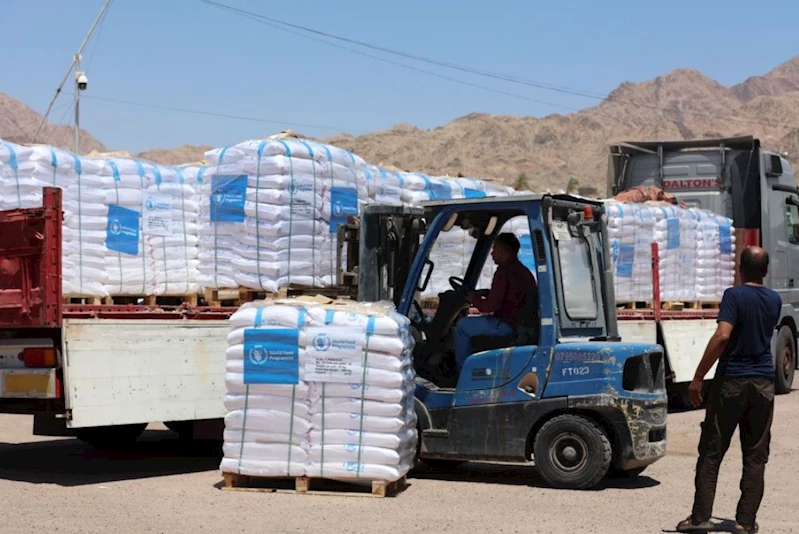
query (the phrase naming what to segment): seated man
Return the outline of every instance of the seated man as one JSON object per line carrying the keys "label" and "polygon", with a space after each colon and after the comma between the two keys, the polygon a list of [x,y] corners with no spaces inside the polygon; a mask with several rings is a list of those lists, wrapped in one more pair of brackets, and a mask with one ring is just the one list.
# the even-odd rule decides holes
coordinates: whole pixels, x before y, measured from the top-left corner
{"label": "seated man", "polygon": [[486,297],[471,291],[467,300],[481,312],[491,316],[464,317],[457,323],[455,339],[455,356],[458,373],[462,369],[464,362],[472,352],[472,339],[477,336],[500,337],[515,335],[520,313],[529,298],[537,300],[537,283],[531,271],[518,260],[518,252],[521,244],[513,233],[502,233],[496,238],[491,255],[498,267],[493,278],[491,287]]}

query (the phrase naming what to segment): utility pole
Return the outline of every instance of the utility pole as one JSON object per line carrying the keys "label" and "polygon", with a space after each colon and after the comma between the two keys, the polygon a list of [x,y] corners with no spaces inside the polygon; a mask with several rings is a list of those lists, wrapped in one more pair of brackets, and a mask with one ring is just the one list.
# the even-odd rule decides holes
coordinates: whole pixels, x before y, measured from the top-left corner
{"label": "utility pole", "polygon": [[47,119],[55,102],[60,94],[74,67],[75,71],[75,125],[76,129],[75,136],[75,151],[77,152],[79,148],[79,92],[86,89],[88,81],[84,73],[79,71],[81,58],[82,53],[95,30],[105,15],[112,1],[113,0],[106,0],[80,46],[56,91],[45,112],[40,123],[32,137],[31,143],[35,143],[39,134]]}

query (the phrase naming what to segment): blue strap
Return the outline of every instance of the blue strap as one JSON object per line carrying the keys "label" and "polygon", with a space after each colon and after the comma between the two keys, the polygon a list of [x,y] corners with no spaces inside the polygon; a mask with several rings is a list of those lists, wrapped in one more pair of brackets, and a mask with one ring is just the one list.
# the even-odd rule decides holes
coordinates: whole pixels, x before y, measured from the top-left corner
{"label": "blue strap", "polygon": [[115,182],[119,182],[121,178],[120,179],[120,174],[117,166],[114,161],[108,160],[108,164],[112,171],[112,175],[114,179]]}
{"label": "blue strap", "polygon": [[258,327],[263,326],[263,315],[265,308],[263,307],[259,307],[256,311],[256,313],[254,321],[254,326]]}
{"label": "blue strap", "polygon": [[369,335],[373,335],[375,334],[376,324],[376,318],[373,316],[369,316],[368,318],[366,330],[366,334]]}
{"label": "blue strap", "polygon": [[304,327],[306,323],[307,311],[305,308],[300,308],[298,316],[298,328],[302,328]]}
{"label": "blue strap", "polygon": [[282,140],[278,140],[279,143],[284,147],[285,151],[287,157],[291,158],[292,154],[291,150],[289,146],[286,142]]}
{"label": "blue strap", "polygon": [[73,156],[75,164],[75,170],[76,174],[81,175],[82,173],[82,167],[81,160],[78,155],[73,154]]}
{"label": "blue strap", "polygon": [[18,162],[16,152],[11,144],[3,142],[3,144],[9,152],[9,165],[13,171],[18,171]]}
{"label": "blue strap", "polygon": [[184,174],[182,169],[178,167],[175,168],[179,181],[180,184],[184,184]]}
{"label": "blue strap", "polygon": [[404,177],[398,172],[394,172],[395,176],[398,178],[400,187],[403,188],[405,187],[405,182]]}
{"label": "blue strap", "polygon": [[304,140],[300,140],[300,143],[304,145],[308,150],[311,159],[315,158],[314,157],[314,154],[313,150],[309,144],[305,141]]}
{"label": "blue strap", "polygon": [[203,180],[207,167],[203,166],[204,167],[200,167],[200,168],[197,175],[197,182],[201,184]]}
{"label": "blue strap", "polygon": [[133,160],[136,165],[139,177],[143,178],[145,174],[144,168],[140,161],[133,159],[135,160]]}
{"label": "blue strap", "polygon": [[325,324],[329,324],[333,322],[335,313],[333,310],[327,310],[326,313],[325,320]]}
{"label": "blue strap", "polygon": [[324,148],[326,152],[328,158],[332,165],[333,161],[333,157],[331,152],[328,146],[326,145],[325,144]]}
{"label": "blue strap", "polygon": [[155,182],[156,186],[160,188],[160,186],[162,182],[162,176],[159,167],[156,165],[152,165],[153,170],[155,178]]}
{"label": "blue strap", "polygon": [[218,158],[218,162],[217,165],[222,165],[226,153],[230,147],[226,145],[221,151]]}

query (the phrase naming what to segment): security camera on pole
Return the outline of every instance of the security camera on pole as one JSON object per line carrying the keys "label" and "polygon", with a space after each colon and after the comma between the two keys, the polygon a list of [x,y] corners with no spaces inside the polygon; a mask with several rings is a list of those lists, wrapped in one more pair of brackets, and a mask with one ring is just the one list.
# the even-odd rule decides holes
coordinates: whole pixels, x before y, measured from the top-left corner
{"label": "security camera on pole", "polygon": [[88,79],[84,72],[79,70],[80,67],[81,55],[76,53],[75,60],[75,89],[74,93],[75,99],[75,146],[74,150],[76,154],[79,154],[80,144],[80,128],[79,115],[80,93],[88,88]]}

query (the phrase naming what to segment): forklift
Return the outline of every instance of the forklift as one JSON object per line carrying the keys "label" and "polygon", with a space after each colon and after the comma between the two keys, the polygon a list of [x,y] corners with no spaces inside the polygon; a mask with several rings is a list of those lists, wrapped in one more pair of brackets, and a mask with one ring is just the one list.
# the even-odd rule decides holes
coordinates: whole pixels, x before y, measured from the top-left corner
{"label": "forklift", "polygon": [[[566,195],[521,195],[425,202],[421,208],[378,205],[366,205],[360,219],[339,227],[339,244],[347,243],[340,282],[357,285],[358,301],[392,301],[400,314],[409,318],[414,339],[415,405],[418,421],[418,460],[432,467],[454,468],[468,461],[534,464],[542,478],[555,488],[589,489],[608,477],[633,477],[665,455],[667,406],[663,348],[656,344],[622,343],[618,334],[606,215],[603,203]],[[457,321],[471,312],[466,296],[474,290],[494,242],[508,221],[524,218],[529,225],[538,290],[535,308],[527,308],[513,335],[502,338],[474,338],[472,351],[459,373],[454,365],[454,334]],[[430,259],[437,238],[456,228],[466,230],[477,242],[464,277],[450,276],[451,289],[440,294],[435,309],[423,309],[421,297],[435,269],[448,269]]]}

